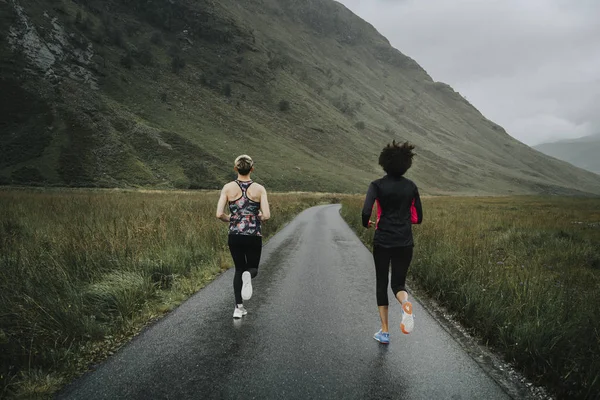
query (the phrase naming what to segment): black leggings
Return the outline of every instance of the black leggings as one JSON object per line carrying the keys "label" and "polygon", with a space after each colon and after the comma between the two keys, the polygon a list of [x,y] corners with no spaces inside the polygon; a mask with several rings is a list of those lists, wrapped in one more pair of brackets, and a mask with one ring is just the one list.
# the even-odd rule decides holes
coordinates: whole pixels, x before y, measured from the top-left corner
{"label": "black leggings", "polygon": [[242,273],[246,271],[250,272],[252,279],[257,275],[262,249],[262,237],[250,235],[229,235],[228,243],[235,267],[235,273],[233,281],[233,285],[236,304],[244,304],[241,296],[242,282]]}
{"label": "black leggings", "polygon": [[389,306],[388,297],[389,267],[391,261],[391,287],[394,295],[401,291],[406,291],[405,284],[408,269],[412,259],[413,253],[413,246],[388,248],[374,246],[373,251],[376,273],[376,288],[377,302],[378,306]]}

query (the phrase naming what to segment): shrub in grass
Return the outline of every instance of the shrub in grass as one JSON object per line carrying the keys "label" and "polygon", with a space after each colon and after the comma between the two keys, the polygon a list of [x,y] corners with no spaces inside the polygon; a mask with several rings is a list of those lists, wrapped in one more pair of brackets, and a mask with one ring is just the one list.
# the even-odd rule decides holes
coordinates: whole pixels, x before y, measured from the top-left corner
{"label": "shrub in grass", "polygon": [[125,42],[123,38],[123,33],[121,29],[117,27],[113,27],[109,26],[106,30],[105,34],[108,39],[110,44],[123,48],[125,46]]}
{"label": "shrub in grass", "polygon": [[147,45],[142,46],[141,49],[135,52],[135,57],[139,63],[145,66],[151,66],[154,62],[154,56],[151,49],[149,45],[145,44]]}
{"label": "shrub in grass", "polygon": [[133,67],[134,59],[131,53],[129,52],[126,53],[126,54],[122,56],[120,60],[120,64],[124,67],[128,69],[130,69]]}
{"label": "shrub in grass", "polygon": [[157,46],[162,44],[164,40],[161,32],[154,32],[151,36],[150,40],[152,44],[157,45]]}
{"label": "shrub in grass", "polygon": [[223,94],[227,97],[231,97],[232,93],[231,85],[228,83],[224,85],[223,90]]}
{"label": "shrub in grass", "polygon": [[28,166],[24,166],[12,172],[11,175],[12,180],[16,183],[27,184],[31,184],[42,183],[46,181],[46,180],[37,168]]}
{"label": "shrub in grass", "polygon": [[185,68],[186,64],[186,62],[184,58],[179,54],[175,54],[172,58],[171,63],[172,72],[177,73],[178,73]]}
{"label": "shrub in grass", "polygon": [[127,35],[127,36],[131,37],[137,34],[138,33],[140,28],[138,24],[130,21],[125,24],[125,31]]}
{"label": "shrub in grass", "polygon": [[278,105],[280,111],[285,112],[289,110],[290,109],[290,105],[289,101],[285,100],[281,100]]}
{"label": "shrub in grass", "polygon": [[85,290],[85,299],[92,309],[97,320],[109,320],[111,314],[115,314],[118,320],[123,320],[140,311],[141,306],[152,294],[154,290],[152,282],[147,278],[138,272],[122,271],[113,271],[100,278],[100,280],[89,285]]}

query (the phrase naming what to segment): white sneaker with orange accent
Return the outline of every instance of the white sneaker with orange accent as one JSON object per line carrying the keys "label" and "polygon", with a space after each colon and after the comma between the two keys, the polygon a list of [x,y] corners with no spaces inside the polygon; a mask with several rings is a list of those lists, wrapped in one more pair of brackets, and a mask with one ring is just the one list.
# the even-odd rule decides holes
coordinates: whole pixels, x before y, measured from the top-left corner
{"label": "white sneaker with orange accent", "polygon": [[402,320],[400,324],[400,328],[403,333],[407,334],[411,333],[414,328],[414,318],[412,310],[412,305],[409,301],[405,301],[402,306]]}

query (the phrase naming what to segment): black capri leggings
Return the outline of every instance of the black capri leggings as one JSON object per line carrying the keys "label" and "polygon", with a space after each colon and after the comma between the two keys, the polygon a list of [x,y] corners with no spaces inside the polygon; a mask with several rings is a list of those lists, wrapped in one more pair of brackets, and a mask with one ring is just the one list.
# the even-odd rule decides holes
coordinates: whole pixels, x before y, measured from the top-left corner
{"label": "black capri leggings", "polygon": [[229,235],[228,242],[229,247],[235,266],[235,273],[233,283],[234,292],[236,304],[244,304],[241,296],[242,282],[242,275],[244,271],[249,271],[253,279],[257,275],[262,249],[262,237],[253,235]]}
{"label": "black capri leggings", "polygon": [[413,252],[413,246],[388,248],[374,246],[373,250],[373,254],[376,272],[376,288],[377,302],[378,306],[389,306],[388,297],[389,267],[391,261],[391,287],[394,295],[401,291],[406,291],[405,284],[408,269],[412,260]]}

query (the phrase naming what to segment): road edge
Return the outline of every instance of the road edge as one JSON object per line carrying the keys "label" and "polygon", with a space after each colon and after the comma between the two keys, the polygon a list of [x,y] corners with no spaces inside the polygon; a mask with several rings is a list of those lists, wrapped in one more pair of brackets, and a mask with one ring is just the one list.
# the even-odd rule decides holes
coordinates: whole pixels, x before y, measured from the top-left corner
{"label": "road edge", "polygon": [[[516,400],[555,400],[544,387],[536,386],[525,377],[511,364],[503,360],[501,355],[495,352],[475,337],[469,334],[467,330],[459,323],[447,309],[431,298],[415,284],[413,288],[412,282],[407,288],[409,292],[431,316],[460,346],[494,382],[498,384],[507,395]],[[341,219],[356,236],[359,242],[371,253],[373,253],[358,236],[354,230],[346,221],[341,214],[342,205],[340,204],[339,214]],[[409,282],[413,281],[408,277]]]}

